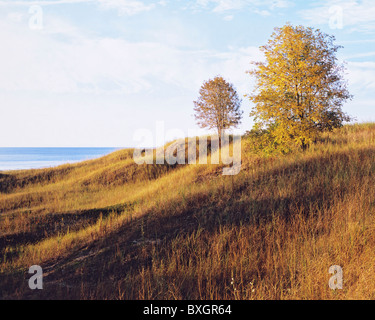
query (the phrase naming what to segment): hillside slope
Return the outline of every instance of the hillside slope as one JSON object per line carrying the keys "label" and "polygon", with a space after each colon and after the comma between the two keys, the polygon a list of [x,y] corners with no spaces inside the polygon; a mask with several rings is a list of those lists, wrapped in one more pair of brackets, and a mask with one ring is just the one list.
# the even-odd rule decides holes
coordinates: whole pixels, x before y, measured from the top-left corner
{"label": "hillside slope", "polygon": [[[264,157],[250,153],[248,146],[250,141],[243,139],[242,170],[237,176],[222,176],[222,165],[136,165],[132,159],[133,150],[118,151],[101,159],[49,169],[0,173],[0,295],[1,299],[37,298],[87,299],[375,299],[375,187],[375,124],[350,125],[325,136],[307,151],[283,156]],[[32,291],[27,286],[28,268],[35,264],[44,267],[44,289]],[[337,292],[328,288],[329,269],[333,265],[340,265],[344,272],[344,289]]]}

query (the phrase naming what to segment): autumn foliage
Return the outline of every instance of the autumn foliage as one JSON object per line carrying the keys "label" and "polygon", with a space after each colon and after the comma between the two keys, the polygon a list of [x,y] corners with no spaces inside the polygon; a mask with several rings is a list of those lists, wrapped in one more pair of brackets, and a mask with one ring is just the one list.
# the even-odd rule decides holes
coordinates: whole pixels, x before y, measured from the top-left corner
{"label": "autumn foliage", "polygon": [[336,53],[342,47],[334,44],[334,37],[317,30],[300,26],[295,27],[288,24],[281,28],[276,28],[267,44],[261,48],[265,56],[265,62],[253,62],[256,68],[248,72],[256,79],[255,91],[248,97],[255,105],[250,115],[255,117],[255,131],[268,133],[267,142],[272,141],[273,146],[287,150],[294,145],[305,149],[318,138],[321,132],[328,131],[341,126],[345,121],[350,121],[350,117],[342,111],[342,106],[345,101],[351,98],[343,75],[345,68],[337,62]]}
{"label": "autumn foliage", "polygon": [[220,76],[218,76],[213,79],[204,82],[199,92],[200,95],[197,101],[194,101],[195,116],[197,123],[201,128],[216,129],[219,137],[220,138],[226,129],[237,126],[240,122],[243,113],[240,109],[241,104],[241,100],[233,86]]}

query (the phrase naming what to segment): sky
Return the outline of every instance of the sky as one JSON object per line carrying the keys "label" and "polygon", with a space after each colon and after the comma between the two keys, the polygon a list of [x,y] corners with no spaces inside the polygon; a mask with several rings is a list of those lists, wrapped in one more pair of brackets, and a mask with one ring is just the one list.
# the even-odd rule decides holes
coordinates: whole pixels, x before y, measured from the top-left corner
{"label": "sky", "polygon": [[[0,0],[0,147],[132,147],[139,144],[139,130],[150,130],[155,137],[162,135],[167,142],[177,137],[206,134],[211,131],[199,129],[194,118],[193,101],[198,98],[200,86],[207,80],[220,75],[233,84],[242,100],[243,121],[235,133],[243,133],[252,128],[253,121],[249,116],[252,105],[244,95],[251,93],[255,81],[245,72],[251,69],[250,62],[264,59],[258,48],[267,42],[275,27],[280,27],[288,23],[318,28],[336,37],[336,44],[344,46],[338,53],[339,62],[346,62],[347,70],[345,76],[354,99],[344,105],[343,110],[356,118],[358,122],[375,121],[374,105],[375,91],[375,6],[373,0],[326,0],[322,1],[278,0],[42,0],[36,1]],[[153,138],[151,144],[156,146],[161,141]]]}

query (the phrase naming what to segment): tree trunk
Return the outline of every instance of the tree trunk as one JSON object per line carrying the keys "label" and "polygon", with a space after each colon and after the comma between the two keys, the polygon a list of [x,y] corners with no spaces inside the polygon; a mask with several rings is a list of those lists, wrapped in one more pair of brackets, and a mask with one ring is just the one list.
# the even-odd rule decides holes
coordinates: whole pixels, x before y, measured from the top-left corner
{"label": "tree trunk", "polygon": [[220,128],[218,128],[218,132],[219,146],[218,145],[219,149],[220,151],[221,145],[221,139],[222,129]]}
{"label": "tree trunk", "polygon": [[303,151],[306,151],[308,148],[309,146],[310,145],[305,143],[305,138],[304,140],[303,138],[301,147]]}

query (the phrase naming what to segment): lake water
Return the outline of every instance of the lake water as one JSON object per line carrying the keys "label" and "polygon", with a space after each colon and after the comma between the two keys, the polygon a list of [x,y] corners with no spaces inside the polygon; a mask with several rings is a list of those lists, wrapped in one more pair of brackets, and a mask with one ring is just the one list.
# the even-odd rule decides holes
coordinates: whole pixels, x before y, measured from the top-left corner
{"label": "lake water", "polygon": [[0,171],[5,170],[32,169],[54,167],[62,164],[78,162],[86,160],[98,158],[119,149],[117,148],[0,148]]}

